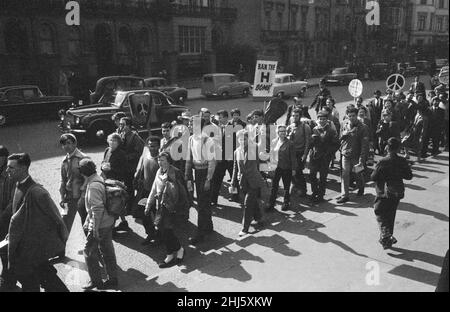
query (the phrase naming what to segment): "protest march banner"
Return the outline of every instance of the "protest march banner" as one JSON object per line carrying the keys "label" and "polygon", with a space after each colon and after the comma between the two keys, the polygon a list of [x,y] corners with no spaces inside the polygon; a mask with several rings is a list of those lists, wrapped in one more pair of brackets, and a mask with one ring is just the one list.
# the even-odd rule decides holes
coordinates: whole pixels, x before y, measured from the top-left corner
{"label": "protest march banner", "polygon": [[268,98],[273,96],[274,84],[278,61],[272,61],[258,60],[256,66],[255,72],[255,76],[253,88],[253,97],[263,97]]}

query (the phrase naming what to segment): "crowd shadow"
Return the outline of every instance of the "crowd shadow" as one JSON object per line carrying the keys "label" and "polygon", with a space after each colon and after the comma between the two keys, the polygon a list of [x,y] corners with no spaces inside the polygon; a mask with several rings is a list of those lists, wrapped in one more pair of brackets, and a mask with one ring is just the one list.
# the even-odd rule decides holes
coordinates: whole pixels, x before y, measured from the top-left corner
{"label": "crowd shadow", "polygon": [[434,265],[438,267],[441,267],[444,261],[444,257],[443,257],[425,252],[416,250],[410,250],[402,248],[397,247],[393,247],[390,249],[401,254],[398,254],[388,253],[389,256],[400,259],[410,262],[414,262],[415,260],[428,263]]}
{"label": "crowd shadow", "polygon": [[327,227],[323,224],[312,220],[307,219],[300,214],[298,214],[291,218],[286,220],[286,221],[275,226],[270,227],[270,229],[279,232],[286,232],[297,235],[302,235],[307,237],[319,243],[325,244],[329,243],[337,246],[345,251],[355,255],[361,257],[367,258],[368,256],[364,254],[359,253],[349,246],[343,242],[335,239],[322,232],[319,231],[320,228],[324,228]]}
{"label": "crowd shadow", "polygon": [[425,191],[426,189],[420,186],[412,184],[408,184],[406,183],[404,184],[405,188],[407,188],[417,191]]}
{"label": "crowd shadow", "polygon": [[242,266],[242,261],[253,261],[261,263],[265,261],[260,257],[256,256],[244,249],[241,249],[237,251],[233,251],[225,247],[220,250],[220,254],[217,252],[212,252],[207,255],[202,255],[195,259],[191,258],[184,262],[182,266],[181,272],[187,274],[196,270],[200,272],[211,276],[234,279],[241,282],[245,282],[250,281],[252,277]]}
{"label": "crowd shadow", "polygon": [[427,168],[415,166],[413,166],[412,169],[414,171],[427,172],[436,173],[445,174],[445,172],[438,170]]}
{"label": "crowd shadow", "polygon": [[388,272],[388,273],[405,278],[419,282],[425,284],[436,287],[439,279],[440,274],[423,269],[411,266],[406,264],[401,265],[396,267]]}
{"label": "crowd shadow", "polygon": [[277,234],[270,236],[251,236],[237,242],[237,245],[243,248],[249,247],[251,245],[255,244],[263,246],[270,248],[274,251],[288,257],[294,257],[302,255],[299,251],[293,249],[288,246],[289,242],[288,240]]}
{"label": "crowd shadow", "polygon": [[404,211],[410,212],[412,213],[426,215],[431,216],[439,220],[447,222],[449,221],[449,217],[446,215],[442,213],[433,211],[423,208],[419,207],[415,204],[409,203],[400,202],[398,209]]}

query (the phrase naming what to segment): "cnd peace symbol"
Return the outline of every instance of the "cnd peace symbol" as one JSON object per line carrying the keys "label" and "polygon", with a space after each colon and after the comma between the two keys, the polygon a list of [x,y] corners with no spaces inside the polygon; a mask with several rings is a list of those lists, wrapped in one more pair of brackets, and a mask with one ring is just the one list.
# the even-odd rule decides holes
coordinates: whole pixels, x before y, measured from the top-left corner
{"label": "cnd peace symbol", "polygon": [[394,74],[390,76],[389,76],[387,80],[386,81],[386,85],[389,90],[395,91],[399,91],[404,88],[405,84],[405,77],[400,74]]}

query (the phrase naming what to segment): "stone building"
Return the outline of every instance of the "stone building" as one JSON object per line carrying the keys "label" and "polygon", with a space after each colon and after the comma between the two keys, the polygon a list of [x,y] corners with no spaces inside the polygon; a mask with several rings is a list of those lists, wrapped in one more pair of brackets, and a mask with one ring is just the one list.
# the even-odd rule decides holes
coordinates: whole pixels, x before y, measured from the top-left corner
{"label": "stone building", "polygon": [[97,78],[107,75],[132,74],[142,76],[158,75],[162,70],[166,70],[170,80],[175,81],[183,77],[197,76],[201,73],[215,71],[215,58],[212,50],[213,40],[227,41],[230,27],[236,15],[236,9],[229,8],[226,0],[180,0],[176,1],[164,0],[78,0],[81,11],[81,19],[80,26],[68,26],[65,20],[68,12],[65,8],[67,0],[0,0],[0,85],[32,83],[38,84],[45,93],[53,94],[57,92],[60,72],[75,72],[87,86],[92,89]]}

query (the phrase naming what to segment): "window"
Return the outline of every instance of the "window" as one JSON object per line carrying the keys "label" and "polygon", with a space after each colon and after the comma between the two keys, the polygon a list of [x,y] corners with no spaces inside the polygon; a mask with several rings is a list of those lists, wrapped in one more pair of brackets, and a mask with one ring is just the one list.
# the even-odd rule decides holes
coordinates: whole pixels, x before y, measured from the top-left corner
{"label": "window", "polygon": [[77,26],[72,26],[69,31],[68,42],[68,46],[69,56],[72,58],[76,58],[80,56],[81,54],[81,41],[80,30]]}
{"label": "window", "polygon": [[444,17],[440,16],[437,17],[436,30],[439,32],[443,32],[444,30]]}
{"label": "window", "polygon": [[427,4],[427,0],[420,0],[420,4],[422,5],[426,5]]}
{"label": "window", "polygon": [[444,0],[439,0],[438,3],[438,8],[440,9],[444,9],[445,8],[445,4]]}
{"label": "window", "polygon": [[265,14],[265,22],[266,30],[271,30],[271,11],[266,11]]}
{"label": "window", "polygon": [[55,49],[54,36],[53,31],[50,25],[46,24],[42,24],[40,30],[39,34],[40,40],[40,53],[43,54],[47,54],[52,55],[50,54],[55,54]]}
{"label": "window", "polygon": [[180,53],[189,54],[200,54],[204,52],[206,47],[206,27],[190,26],[179,26],[179,49]]}
{"label": "window", "polygon": [[32,88],[28,89],[23,89],[23,97],[25,100],[30,99],[32,99],[38,97],[38,93],[36,89],[35,88]]}
{"label": "window", "polygon": [[418,25],[417,27],[419,31],[424,31],[426,27],[426,22],[427,18],[426,14],[419,14],[418,17]]}

